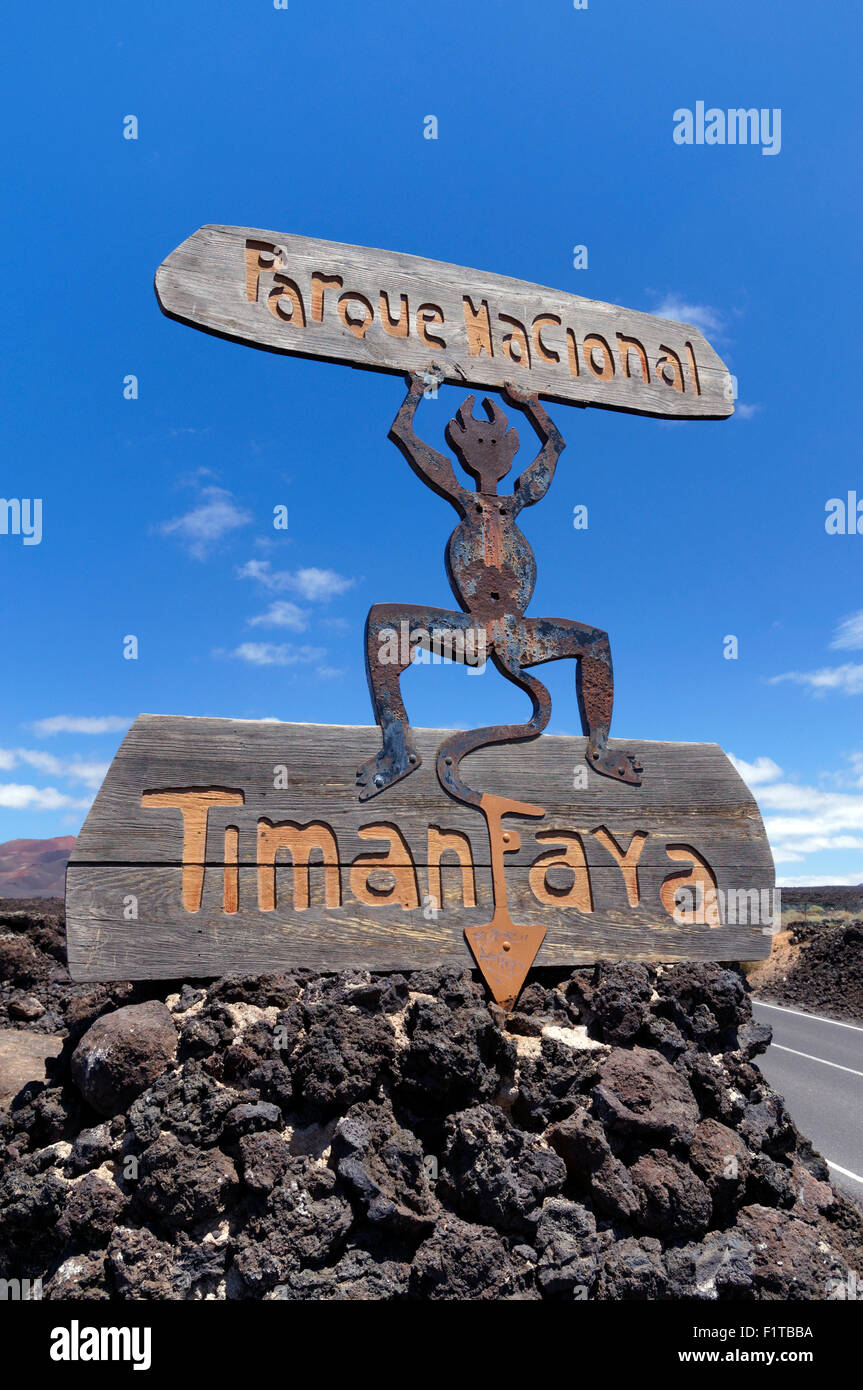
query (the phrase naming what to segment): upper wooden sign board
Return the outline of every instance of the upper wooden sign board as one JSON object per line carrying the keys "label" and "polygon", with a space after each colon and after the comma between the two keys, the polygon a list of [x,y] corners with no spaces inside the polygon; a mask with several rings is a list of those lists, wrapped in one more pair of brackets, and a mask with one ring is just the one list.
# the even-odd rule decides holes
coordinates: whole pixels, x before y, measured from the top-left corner
{"label": "upper wooden sign board", "polygon": [[510,379],[550,400],[668,418],[720,419],[733,414],[733,382],[725,365],[696,327],[498,275],[404,254],[253,228],[209,225],[198,230],[167,257],[157,271],[155,285],[160,306],[167,315],[213,333],[265,349],[395,373],[427,372],[433,363],[446,383],[499,390]]}

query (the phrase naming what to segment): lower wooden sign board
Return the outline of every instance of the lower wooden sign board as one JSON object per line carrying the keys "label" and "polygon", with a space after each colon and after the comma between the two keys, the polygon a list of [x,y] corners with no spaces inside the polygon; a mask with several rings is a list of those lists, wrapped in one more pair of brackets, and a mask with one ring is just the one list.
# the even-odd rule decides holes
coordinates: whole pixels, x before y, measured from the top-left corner
{"label": "lower wooden sign board", "polygon": [[626,741],[646,770],[639,788],[588,773],[584,738],[545,736],[516,746],[480,749],[468,759],[472,784],[526,811],[503,813],[502,854],[495,855],[487,823],[475,808],[449,798],[435,776],[435,754],[448,730],[415,730],[421,766],[371,804],[357,801],[356,770],[380,744],[379,728],[140,715],[115,757],[74,848],[66,881],[68,960],[73,980],[200,978],[227,973],[279,972],[296,968],[409,970],[450,963],[472,964],[466,942],[507,908],[513,923],[546,930],[535,965],[568,967],[607,958],[652,961],[755,959],[770,954],[774,867],[757,804],[727,757],[717,745]]}

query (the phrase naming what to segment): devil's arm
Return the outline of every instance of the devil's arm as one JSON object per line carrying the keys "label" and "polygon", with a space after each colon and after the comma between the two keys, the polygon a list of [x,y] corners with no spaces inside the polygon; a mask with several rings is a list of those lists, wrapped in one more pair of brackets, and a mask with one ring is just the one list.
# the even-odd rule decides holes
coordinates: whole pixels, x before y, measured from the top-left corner
{"label": "devil's arm", "polygon": [[566,445],[560,433],[536,395],[522,392],[511,395],[508,391],[509,398],[521,407],[533,426],[543,446],[534,460],[523,472],[517,480],[514,495],[521,500],[522,506],[532,505],[542,499],[548,491],[554,476],[557,462]]}
{"label": "devil's arm", "polygon": [[395,443],[414,471],[440,495],[447,498],[457,506],[465,489],[459,484],[449,460],[418,437],[414,431],[413,420],[417,405],[425,390],[425,382],[421,376],[414,374],[410,379],[409,389],[389,432],[389,438]]}

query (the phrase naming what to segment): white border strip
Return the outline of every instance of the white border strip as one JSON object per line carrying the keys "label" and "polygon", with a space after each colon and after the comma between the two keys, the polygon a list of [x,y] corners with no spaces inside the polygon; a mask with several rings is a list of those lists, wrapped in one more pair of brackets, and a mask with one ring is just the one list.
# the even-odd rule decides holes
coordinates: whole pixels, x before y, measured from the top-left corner
{"label": "white border strip", "polygon": [[776,1005],[752,996],[752,1002],[762,1007],[788,1013],[809,1019],[863,1032],[863,1026],[853,1024],[809,1013],[804,1011]]}
{"label": "white border strip", "polygon": [[833,1170],[858,1183],[863,1184],[863,1177],[860,1176],[829,1160],[826,1161],[829,1167]]}
{"label": "white border strip", "polygon": [[770,1048],[794,1054],[808,1060],[812,1060],[863,1078],[863,1071],[857,1070],[792,1048],[775,1043],[772,1043]]}

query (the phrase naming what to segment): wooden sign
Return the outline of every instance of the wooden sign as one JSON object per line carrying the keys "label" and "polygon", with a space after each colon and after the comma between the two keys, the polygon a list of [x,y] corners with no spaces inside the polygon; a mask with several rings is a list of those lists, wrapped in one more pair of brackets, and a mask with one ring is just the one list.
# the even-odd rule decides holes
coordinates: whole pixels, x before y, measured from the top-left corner
{"label": "wooden sign", "polygon": [[158,301],[165,314],[207,331],[266,349],[393,373],[425,372],[433,362],[446,382],[499,390],[508,379],[551,400],[669,418],[721,419],[733,414],[733,382],[723,362],[695,327],[507,277],[403,254],[252,228],[212,225],[200,228],[165,259],[155,274]]}
{"label": "wooden sign", "polygon": [[486,822],[476,809],[446,795],[435,775],[435,751],[452,730],[415,730],[423,765],[378,802],[358,803],[353,771],[380,743],[378,727],[346,727],[141,715],[130,730],[108,773],[77,841],[67,872],[68,967],[74,980],[204,977],[230,972],[276,972],[295,968],[409,970],[448,963],[468,964],[464,930],[484,924],[503,906],[492,894],[493,871],[513,919],[549,928],[535,964],[568,967],[610,957],[654,961],[758,958],[769,954],[774,871],[756,801],[717,745],[626,741],[646,770],[642,786],[591,776],[584,761],[586,739],[545,735],[532,742],[470,754],[470,780],[493,797],[519,798],[544,814],[529,820],[503,812],[504,852],[495,871]]}

